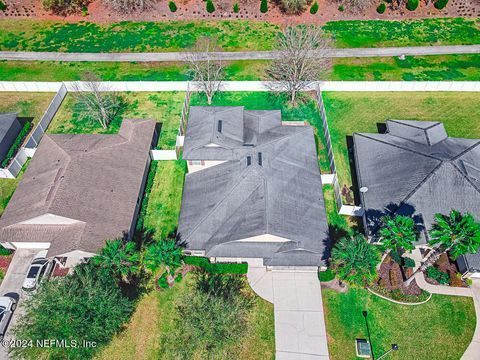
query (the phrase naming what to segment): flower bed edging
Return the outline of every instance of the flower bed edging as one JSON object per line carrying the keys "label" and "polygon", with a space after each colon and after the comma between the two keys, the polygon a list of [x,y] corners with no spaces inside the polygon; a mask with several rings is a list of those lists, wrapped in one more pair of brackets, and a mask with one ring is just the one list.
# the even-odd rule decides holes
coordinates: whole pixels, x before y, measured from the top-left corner
{"label": "flower bed edging", "polygon": [[429,293],[429,297],[425,300],[421,302],[416,302],[414,303],[397,301],[377,293],[368,287],[367,286],[367,290],[373,294],[381,298],[394,303],[402,305],[420,305],[424,304],[430,300],[432,296],[432,293]]}

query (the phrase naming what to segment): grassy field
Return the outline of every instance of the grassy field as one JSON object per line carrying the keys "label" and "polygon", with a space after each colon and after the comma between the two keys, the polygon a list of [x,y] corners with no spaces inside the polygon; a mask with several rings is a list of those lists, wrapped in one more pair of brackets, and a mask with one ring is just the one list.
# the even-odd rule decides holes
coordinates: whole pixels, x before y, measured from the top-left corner
{"label": "grassy field", "polygon": [[[0,50],[49,51],[84,52],[161,51],[174,51],[186,49],[194,45],[197,39],[206,36],[217,37],[219,46],[226,50],[268,50],[272,48],[275,36],[279,30],[278,26],[267,22],[251,21],[209,21],[131,22],[127,21],[109,24],[100,24],[84,22],[72,23],[31,20],[2,20],[0,27]],[[337,47],[367,47],[439,44],[474,44],[480,42],[480,30],[478,26],[478,19],[446,18],[402,21],[380,21],[376,20],[328,22],[323,28],[335,37]]]}
{"label": "grassy field", "polygon": [[355,338],[367,338],[366,325],[361,311],[366,310],[368,314],[368,321],[374,353],[377,357],[387,351],[392,343],[398,344],[399,350],[390,355],[388,359],[403,360],[436,360],[459,359],[470,342],[475,328],[475,312],[473,302],[471,298],[434,295],[430,301],[420,306],[407,306],[397,305],[370,294],[366,289],[351,289],[342,294],[329,289],[322,290],[325,311],[330,355],[333,360],[355,360]]}
{"label": "grassy field", "polygon": [[[368,80],[476,80],[480,80],[480,54],[471,55],[449,55],[418,57],[407,57],[404,61],[394,57],[366,58],[343,58],[333,59],[333,64],[331,72],[325,76],[326,80],[349,80],[353,81]],[[40,61],[36,62],[18,61],[0,61],[0,80],[9,81],[56,81],[77,80],[81,79],[83,73],[89,71],[94,72],[100,79],[114,81],[130,81],[134,80],[157,81],[188,80],[186,65],[165,62],[144,63],[114,62],[62,62]],[[265,71],[270,62],[261,60],[225,62],[225,80],[265,80]]]}
{"label": "grassy field", "polygon": [[177,133],[185,94],[181,92],[166,92],[150,93],[136,92],[134,93],[121,93],[126,102],[124,110],[112,121],[108,128],[104,130],[97,121],[86,121],[82,116],[82,107],[73,94],[68,94],[59,110],[48,128],[48,133],[66,133],[70,134],[83,133],[117,133],[121,124],[122,118],[146,118],[153,119],[162,124],[158,145],[157,147],[161,149],[173,149],[175,146]]}
{"label": "grassy field", "polygon": [[163,239],[172,232],[176,231],[180,209],[183,190],[183,184],[186,171],[186,162],[181,159],[176,161],[158,161],[156,173],[151,191],[150,192],[144,222],[144,227],[148,230],[154,230],[155,238],[159,239]]}
{"label": "grassy field", "polygon": [[[97,355],[96,360],[110,359],[114,358],[119,360],[126,359],[165,359],[164,350],[165,335],[176,328],[174,305],[176,301],[183,292],[188,291],[189,275],[183,280],[170,289],[162,291],[152,291],[141,299],[131,320],[123,332],[114,338],[109,345]],[[224,351],[230,353],[232,358],[243,359],[258,359],[273,360],[275,354],[273,305],[257,297],[248,321],[246,335]]]}
{"label": "grassy field", "polygon": [[[324,141],[322,133],[322,126],[318,108],[312,94],[303,94],[301,100],[296,108],[289,105],[285,98],[276,96],[268,92],[222,92],[215,95],[212,106],[244,106],[246,110],[269,110],[277,109],[282,111],[282,121],[308,121],[314,128],[316,134],[321,136],[316,136],[317,149],[319,160],[319,165],[322,172],[329,172],[328,160]],[[193,94],[191,98],[191,105],[201,105],[203,106],[207,104],[205,96],[197,94]]]}
{"label": "grassy field", "polygon": [[20,117],[33,117],[33,123],[37,124],[47,108],[55,94],[53,93],[15,92],[0,92],[0,112],[18,112]]}
{"label": "grassy field", "polygon": [[325,105],[340,185],[351,185],[350,169],[346,137],[351,135],[355,132],[377,132],[377,123],[383,123],[388,119],[435,120],[443,122],[449,135],[453,137],[480,138],[480,109],[478,105],[480,101],[480,93],[378,93],[348,93],[332,92],[324,94]]}

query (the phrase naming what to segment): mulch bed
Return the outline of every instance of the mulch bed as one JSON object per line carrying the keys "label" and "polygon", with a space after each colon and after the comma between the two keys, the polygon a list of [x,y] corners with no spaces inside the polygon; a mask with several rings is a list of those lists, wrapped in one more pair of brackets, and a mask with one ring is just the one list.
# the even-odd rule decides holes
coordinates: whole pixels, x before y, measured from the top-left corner
{"label": "mulch bed", "polygon": [[51,276],[55,277],[66,276],[68,273],[70,269],[71,268],[62,268],[57,264],[56,264],[53,271]]}
{"label": "mulch bed", "polygon": [[423,292],[418,286],[415,281],[412,281],[409,286],[405,286],[404,282],[411,274],[412,270],[410,269],[405,271],[389,256],[387,256],[382,263],[378,272],[379,278],[377,285],[382,287],[390,291],[400,290],[403,293],[407,295],[419,295]]}
{"label": "mulch bed", "polygon": [[6,273],[11,262],[13,257],[13,254],[12,254],[8,256],[0,256],[0,269],[5,273]]}
{"label": "mulch bed", "polygon": [[[448,274],[450,278],[450,286],[455,287],[467,287],[467,285],[457,274],[459,271],[457,266],[455,262],[450,258],[448,254],[443,253],[433,266],[437,267],[441,271]],[[427,282],[433,285],[441,285],[437,281],[428,277],[425,272],[425,278]]]}

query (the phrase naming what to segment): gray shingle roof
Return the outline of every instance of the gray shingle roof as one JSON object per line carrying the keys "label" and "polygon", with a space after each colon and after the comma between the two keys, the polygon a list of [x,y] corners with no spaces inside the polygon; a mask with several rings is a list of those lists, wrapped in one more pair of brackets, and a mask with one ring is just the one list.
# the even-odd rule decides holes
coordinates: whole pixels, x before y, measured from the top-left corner
{"label": "gray shingle roof", "polygon": [[[155,121],[124,119],[118,135],[73,135],[45,134],[34,156],[0,220],[0,240],[12,242],[52,242],[48,255],[54,256],[76,250],[95,252],[103,246],[105,240],[121,237],[130,230],[146,167],[149,161],[149,153],[155,129]],[[79,221],[68,225],[21,224],[25,221],[45,214],[51,214]]]}
{"label": "gray shingle roof", "polygon": [[[194,107],[190,114],[184,146],[184,159],[207,160],[226,160],[222,164],[186,175],[178,232],[189,249],[205,250],[207,256],[230,257],[263,257],[268,265],[319,265],[323,263],[325,246],[328,241],[328,227],[324,206],[321,181],[313,132],[311,126],[282,126],[280,111],[245,111],[243,117],[238,117],[238,108],[204,108]],[[221,114],[230,114],[235,113],[236,123],[227,123],[239,133],[239,123],[243,128],[243,140],[226,142],[204,134],[197,134],[191,129],[199,129],[205,114],[215,114],[217,122]],[[237,240],[268,234],[283,238],[287,242],[246,242]],[[204,131],[218,130],[212,121],[209,126],[203,127]],[[212,142],[221,146],[217,147],[204,147]],[[251,156],[251,165],[247,165],[247,156]],[[259,165],[259,153],[262,159]]]}
{"label": "gray shingle roof", "polygon": [[[359,187],[367,187],[368,191],[364,195],[364,204],[371,233],[375,233],[378,216],[388,208],[390,212],[420,216],[423,221],[426,230],[430,229],[435,213],[448,213],[452,208],[471,213],[480,219],[480,182],[476,177],[476,169],[480,167],[480,139],[448,138],[442,123],[432,122],[388,120],[387,125],[388,132],[383,134],[354,133],[355,157]],[[427,241],[423,232],[422,242]]]}

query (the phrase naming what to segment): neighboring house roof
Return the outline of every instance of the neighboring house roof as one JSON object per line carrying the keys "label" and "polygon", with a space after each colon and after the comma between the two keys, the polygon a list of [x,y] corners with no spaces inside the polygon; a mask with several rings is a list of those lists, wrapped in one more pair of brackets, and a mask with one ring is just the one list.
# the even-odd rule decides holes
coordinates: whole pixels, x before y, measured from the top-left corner
{"label": "neighboring house roof", "polygon": [[103,247],[105,240],[123,237],[130,229],[134,218],[138,199],[149,158],[149,154],[155,130],[155,121],[124,119],[118,135],[85,135],[45,134],[34,156],[0,220],[0,240],[11,242],[30,242],[51,243],[48,255],[55,256],[76,250],[80,250],[93,253]]}
{"label": "neighboring house roof", "polygon": [[0,161],[4,159],[8,151],[15,140],[17,136],[20,132],[22,128],[17,118],[19,113],[9,112],[11,113],[0,113]]}
{"label": "neighboring house roof", "polygon": [[17,122],[18,113],[11,112],[9,113],[0,113],[0,142],[1,142],[11,127],[15,122]]}
{"label": "neighboring house roof", "polygon": [[[328,238],[328,226],[325,213],[321,182],[313,130],[310,126],[282,126],[280,111],[244,111],[243,107],[191,107],[184,145],[183,158],[187,160],[224,160],[221,164],[186,175],[178,232],[189,249],[205,250],[207,256],[228,257],[264,257],[266,265],[310,265],[317,266],[323,263],[325,248]],[[266,242],[254,237],[270,234],[270,241]],[[222,121],[219,129],[218,120]]]}
{"label": "neighboring house roof", "polygon": [[[469,212],[478,218],[480,217],[480,139],[449,138],[442,123],[405,120],[387,120],[387,133],[380,134],[354,133],[355,158],[359,188],[365,187],[369,190],[363,194],[367,220],[371,236],[375,235],[379,218],[384,212],[415,215],[422,221],[426,230],[430,229],[436,213],[448,213],[452,209],[457,209],[463,212]],[[423,231],[421,242],[425,244],[427,233]]]}

